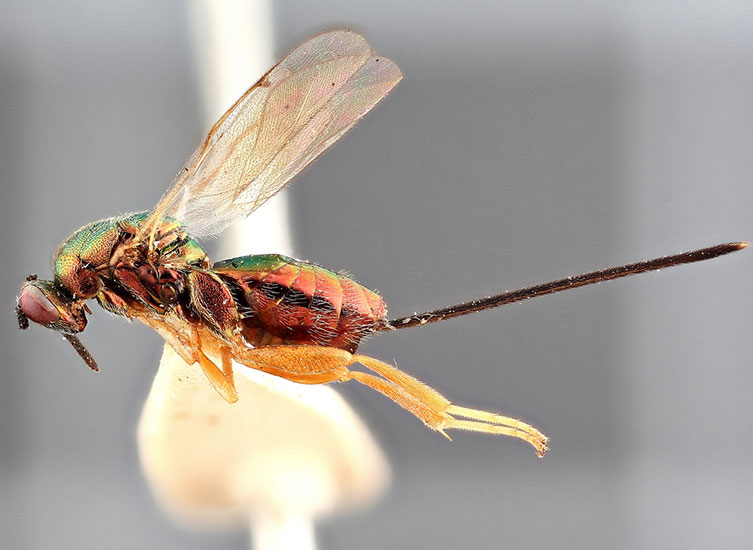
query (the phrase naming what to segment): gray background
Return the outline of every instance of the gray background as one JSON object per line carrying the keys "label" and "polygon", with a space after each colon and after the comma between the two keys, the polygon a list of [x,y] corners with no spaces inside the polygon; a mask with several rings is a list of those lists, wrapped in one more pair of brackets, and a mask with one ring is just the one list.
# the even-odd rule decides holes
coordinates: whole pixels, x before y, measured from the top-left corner
{"label": "gray background", "polygon": [[[395,316],[571,274],[731,240],[752,239],[753,109],[753,10],[749,2],[542,2],[351,2],[275,2],[279,55],[316,31],[343,25],[364,32],[378,51],[399,63],[407,78],[380,107],[291,188],[299,255],[335,269],[345,269],[384,294]],[[552,437],[552,452],[542,461],[522,442],[460,433],[451,444],[372,391],[353,385],[339,387],[376,433],[394,467],[394,487],[377,507],[363,514],[334,519],[319,526],[321,548],[637,548],[741,548],[753,545],[753,414],[750,409],[753,251],[546,298],[465,319],[374,338],[363,350],[399,364],[457,401],[526,418]],[[152,206],[202,134],[185,5],[175,2],[35,2],[5,1],[0,20],[0,233],[2,237],[0,415],[0,537],[5,548],[243,548],[247,534],[188,533],[170,523],[157,508],[138,468],[134,428],[160,354],[161,342],[155,333],[96,312],[83,338],[105,371],[93,377],[59,337],[38,328],[19,333],[11,309],[19,284],[30,271],[46,277],[56,245],[87,221]]]}

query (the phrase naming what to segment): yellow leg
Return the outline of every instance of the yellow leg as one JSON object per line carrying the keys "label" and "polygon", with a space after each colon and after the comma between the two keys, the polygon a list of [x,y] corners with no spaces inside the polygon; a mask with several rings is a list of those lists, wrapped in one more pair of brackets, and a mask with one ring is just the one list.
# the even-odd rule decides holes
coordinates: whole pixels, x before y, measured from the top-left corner
{"label": "yellow leg", "polygon": [[230,348],[224,345],[221,350],[222,367],[222,371],[225,376],[232,387],[235,388],[234,381],[234,376],[232,362],[232,352]]}
{"label": "yellow leg", "polygon": [[451,439],[446,433],[443,428],[437,427],[443,420],[442,416],[437,416],[428,405],[412,395],[404,389],[390,381],[370,374],[356,371],[349,371],[347,379],[355,380],[381,393],[421,420],[428,426],[433,428],[449,439]]}
{"label": "yellow leg", "polygon": [[[140,315],[136,317],[150,327],[157,331],[188,365],[198,363],[212,386],[228,403],[234,403],[239,399],[235,388],[232,367],[233,354],[231,348],[223,343],[210,349],[218,351],[221,357],[222,370],[202,351],[202,341],[199,329],[189,324],[187,330],[179,330],[180,325],[159,322],[148,315]],[[209,337],[210,344],[214,342]]]}
{"label": "yellow leg", "polygon": [[[528,442],[536,449],[538,456],[543,456],[547,450],[547,437],[532,426],[519,420],[494,413],[454,405],[435,390],[393,366],[368,356],[351,354],[340,349],[317,346],[272,346],[243,350],[242,356],[235,359],[246,365],[299,383],[316,384],[337,381],[356,380],[381,393],[420,419],[428,426],[446,436],[445,429],[467,430],[516,437]],[[382,377],[347,369],[357,362]],[[469,419],[460,420],[454,416]]]}
{"label": "yellow leg", "polygon": [[228,347],[224,346],[220,349],[220,353],[222,362],[222,370],[210,359],[203,352],[201,346],[201,339],[197,330],[194,334],[196,359],[213,388],[229,403],[235,403],[238,399],[238,395],[234,383],[232,368],[232,356],[231,351]]}
{"label": "yellow leg", "polygon": [[[548,438],[532,426],[519,420],[495,413],[454,405],[435,390],[389,364],[367,356],[355,355],[354,360],[406,390],[428,408],[431,414],[424,416],[414,413],[430,427],[443,433],[445,429],[456,429],[511,436],[525,440],[537,450],[538,456],[543,456],[548,449],[546,445]],[[471,419],[472,420],[457,420],[455,416]]]}
{"label": "yellow leg", "polygon": [[203,371],[213,388],[229,403],[234,403],[238,400],[238,396],[232,380],[227,377],[220,368],[215,365],[201,350],[197,350],[197,359]]}

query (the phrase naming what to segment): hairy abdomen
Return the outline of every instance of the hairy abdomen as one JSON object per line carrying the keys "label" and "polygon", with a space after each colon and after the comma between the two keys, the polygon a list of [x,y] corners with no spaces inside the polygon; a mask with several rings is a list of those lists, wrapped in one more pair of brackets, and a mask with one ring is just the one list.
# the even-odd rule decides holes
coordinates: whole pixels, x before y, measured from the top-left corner
{"label": "hairy abdomen", "polygon": [[253,346],[296,344],[327,345],[354,352],[362,338],[380,328],[386,316],[386,307],[380,296],[346,276],[312,264],[277,254],[240,257],[215,263],[212,269],[228,283],[235,297],[241,316],[243,337]]}

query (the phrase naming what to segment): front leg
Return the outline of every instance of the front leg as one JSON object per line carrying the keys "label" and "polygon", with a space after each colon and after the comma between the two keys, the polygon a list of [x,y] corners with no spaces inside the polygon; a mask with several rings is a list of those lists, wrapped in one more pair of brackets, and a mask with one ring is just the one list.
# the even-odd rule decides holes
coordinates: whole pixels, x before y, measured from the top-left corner
{"label": "front leg", "polygon": [[[197,351],[197,360],[207,378],[214,389],[230,404],[237,402],[238,396],[234,383],[232,372],[232,363],[229,359],[229,348],[225,348],[221,351],[223,367],[222,370],[207,357],[200,348]],[[228,360],[226,363],[226,356]]]}
{"label": "front leg", "polygon": [[222,370],[204,353],[198,327],[184,323],[180,324],[180,329],[171,326],[171,319],[167,317],[158,320],[148,315],[137,316],[143,323],[152,328],[174,349],[187,364],[191,365],[198,363],[212,386],[228,403],[234,403],[239,399],[234,384],[232,366],[232,353],[227,345],[218,346],[222,364]]}

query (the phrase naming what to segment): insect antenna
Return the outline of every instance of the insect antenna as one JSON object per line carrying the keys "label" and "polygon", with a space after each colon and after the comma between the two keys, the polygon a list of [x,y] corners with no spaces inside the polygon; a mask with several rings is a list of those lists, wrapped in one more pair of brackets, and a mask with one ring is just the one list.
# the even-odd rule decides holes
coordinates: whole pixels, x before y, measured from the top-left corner
{"label": "insect antenna", "polygon": [[63,333],[63,337],[70,343],[85,363],[92,371],[99,372],[99,368],[95,360],[76,335]]}
{"label": "insect antenna", "polygon": [[714,258],[748,247],[748,242],[732,242],[683,253],[591,272],[495,295],[422,313],[387,321],[378,330],[393,330],[431,323],[465,315],[540,296],[645,272]]}
{"label": "insect antenna", "polygon": [[15,307],[15,311],[17,318],[18,325],[21,330],[25,330],[29,328],[29,320],[18,302]]}

